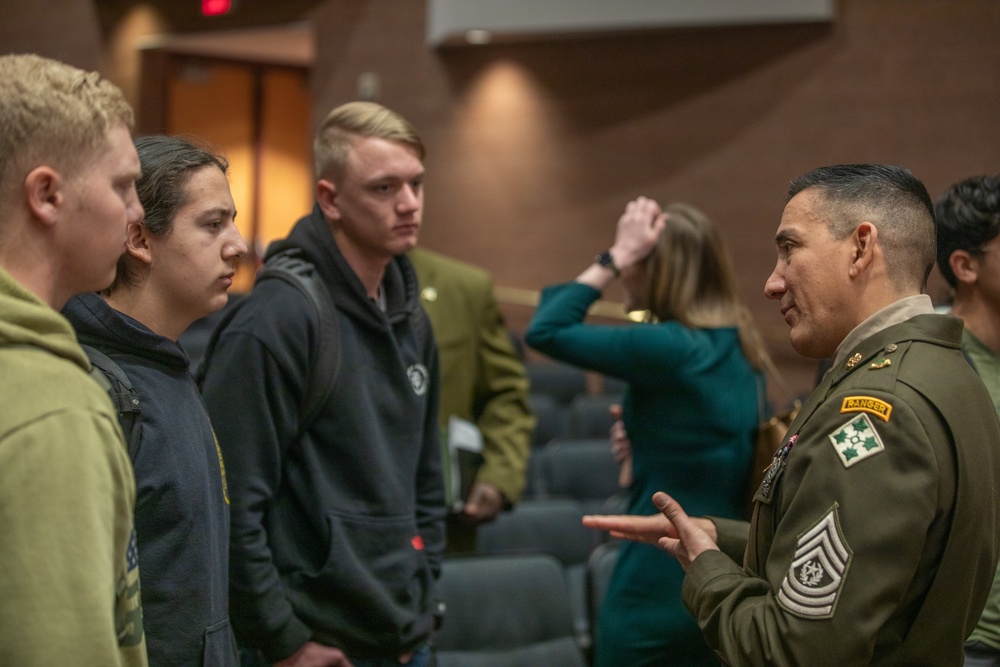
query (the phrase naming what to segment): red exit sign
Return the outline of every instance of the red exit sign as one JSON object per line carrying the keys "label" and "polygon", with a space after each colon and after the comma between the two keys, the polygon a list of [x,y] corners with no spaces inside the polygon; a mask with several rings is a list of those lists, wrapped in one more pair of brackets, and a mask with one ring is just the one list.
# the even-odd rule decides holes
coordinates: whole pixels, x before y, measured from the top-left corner
{"label": "red exit sign", "polygon": [[233,0],[201,0],[201,11],[204,16],[219,16],[227,14],[231,11],[233,4]]}

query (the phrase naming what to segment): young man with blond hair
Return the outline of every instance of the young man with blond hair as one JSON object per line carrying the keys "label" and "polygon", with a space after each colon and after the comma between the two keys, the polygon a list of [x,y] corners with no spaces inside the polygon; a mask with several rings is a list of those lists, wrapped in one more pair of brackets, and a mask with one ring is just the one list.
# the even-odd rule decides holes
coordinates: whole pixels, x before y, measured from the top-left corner
{"label": "young man with blond hair", "polygon": [[[224,455],[231,502],[231,611],[237,638],[246,649],[244,664],[367,666],[403,664],[419,667],[429,664],[433,581],[438,574],[444,541],[444,503],[438,435],[438,358],[429,320],[420,305],[416,275],[404,254],[416,244],[423,208],[424,148],[415,130],[403,117],[375,103],[351,102],[331,111],[315,139],[317,204],[310,215],[298,221],[288,237],[268,248],[266,266],[290,255],[315,275],[325,291],[326,308],[316,308],[304,291],[283,280],[260,280],[216,339],[205,359],[203,393]],[[330,353],[339,357],[333,385],[327,389],[317,411],[307,408],[320,390],[313,377],[326,366],[319,361]]]}
{"label": "young man with blond hair", "polygon": [[118,419],[106,394],[88,374],[89,363],[68,322],[57,312],[72,295],[105,288],[114,280],[116,263],[124,248],[128,224],[143,218],[134,185],[141,167],[129,133],[134,117],[120,90],[99,76],[33,54],[0,56],[0,406],[0,471],[0,663],[6,665],[146,665],[139,595],[139,576],[133,528],[134,478]]}

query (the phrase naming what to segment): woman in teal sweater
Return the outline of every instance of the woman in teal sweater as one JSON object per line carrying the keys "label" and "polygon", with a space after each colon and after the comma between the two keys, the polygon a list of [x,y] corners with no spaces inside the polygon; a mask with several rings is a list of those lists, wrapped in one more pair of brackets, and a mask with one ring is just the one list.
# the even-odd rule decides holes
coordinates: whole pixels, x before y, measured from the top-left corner
{"label": "woman in teal sweater", "polygon": [[[662,210],[655,201],[641,197],[629,204],[618,222],[614,245],[571,283],[547,287],[525,337],[529,345],[553,358],[627,381],[621,415],[631,443],[632,479],[629,488],[628,513],[647,516],[654,491],[667,490],[692,514],[740,518],[746,489],[753,433],[758,420],[758,390],[763,347],[737,291],[729,258],[717,229],[705,215],[689,205],[675,203]],[[653,665],[719,665],[680,599],[683,572],[674,558],[654,545],[624,542],[600,612],[595,642],[597,667]],[[626,326],[584,324],[585,312],[607,286],[620,276],[628,310],[648,310],[647,322]]]}

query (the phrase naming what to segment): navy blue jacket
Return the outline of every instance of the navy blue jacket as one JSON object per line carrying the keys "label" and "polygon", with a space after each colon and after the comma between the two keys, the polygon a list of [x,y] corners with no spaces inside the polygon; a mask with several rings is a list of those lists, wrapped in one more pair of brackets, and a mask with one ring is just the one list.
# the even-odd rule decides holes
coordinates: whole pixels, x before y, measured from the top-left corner
{"label": "navy blue jacket", "polygon": [[229,512],[222,459],[203,403],[189,371],[187,356],[176,342],[158,335],[134,319],[114,310],[98,295],[91,293],[72,298],[62,312],[75,327],[79,340],[104,352],[122,368],[139,394],[142,411],[142,434],[134,463],[137,491],[135,526],[141,574],[143,618],[150,664],[158,667],[204,665],[214,667],[235,667],[238,663],[229,619],[227,599]]}

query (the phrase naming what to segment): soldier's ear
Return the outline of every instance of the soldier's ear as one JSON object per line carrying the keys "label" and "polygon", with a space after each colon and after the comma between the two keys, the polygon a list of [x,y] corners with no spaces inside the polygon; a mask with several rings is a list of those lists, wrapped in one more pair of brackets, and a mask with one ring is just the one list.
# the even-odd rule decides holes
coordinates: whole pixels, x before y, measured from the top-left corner
{"label": "soldier's ear", "polygon": [[851,277],[856,277],[870,268],[878,252],[878,229],[873,223],[865,221],[859,224],[852,234],[851,239],[853,246],[853,253],[850,271]]}

